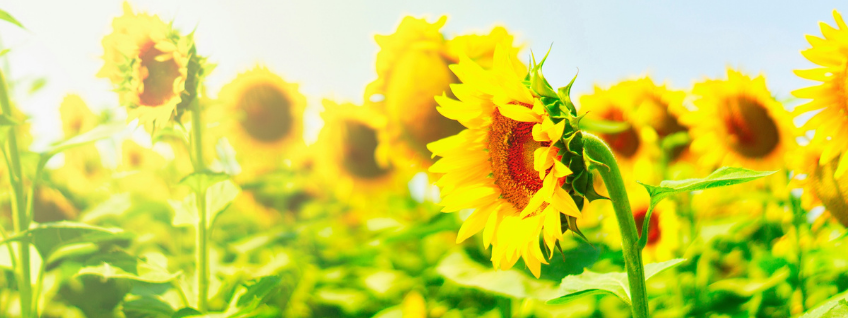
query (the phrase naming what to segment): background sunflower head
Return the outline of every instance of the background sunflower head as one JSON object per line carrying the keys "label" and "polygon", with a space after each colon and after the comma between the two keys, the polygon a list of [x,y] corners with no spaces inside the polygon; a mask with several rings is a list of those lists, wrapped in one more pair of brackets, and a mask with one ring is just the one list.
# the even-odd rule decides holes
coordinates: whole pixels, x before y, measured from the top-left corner
{"label": "background sunflower head", "polygon": [[235,152],[242,171],[240,176],[250,179],[278,168],[287,160],[296,165],[305,145],[303,139],[303,113],[307,103],[305,96],[300,93],[297,84],[287,82],[265,67],[258,66],[250,70],[240,74],[232,81],[224,86],[218,95],[220,105],[214,110],[213,120],[219,122],[218,135],[227,137]]}
{"label": "background sunflower head", "polygon": [[137,119],[151,131],[155,128],[164,126],[171,118],[177,106],[181,102],[188,78],[190,53],[193,45],[192,37],[181,35],[157,16],[134,12],[128,3],[124,3],[124,14],[112,21],[113,32],[102,39],[104,50],[104,64],[96,76],[109,79],[119,94],[121,103],[128,107],[129,120]]}
{"label": "background sunflower head", "polygon": [[[394,34],[375,36],[380,49],[377,58],[377,68],[378,78],[367,86],[365,94],[366,103],[371,107],[385,113],[388,118],[386,128],[381,130],[378,159],[384,167],[390,162],[397,168],[427,169],[433,162],[426,144],[457,133],[464,128],[460,123],[445,117],[436,110],[437,105],[433,97],[445,93],[454,98],[449,85],[459,83],[459,79],[451,72],[449,65],[458,62],[460,56],[466,56],[486,67],[491,67],[495,46],[499,44],[510,48],[511,55],[517,54],[518,48],[513,48],[513,38],[503,27],[496,27],[487,35],[462,35],[446,41],[440,30],[446,20],[446,16],[433,23],[429,23],[425,20],[405,17]],[[519,62],[518,67],[524,67]]]}
{"label": "background sunflower head", "polygon": [[796,133],[788,112],[783,105],[774,99],[766,87],[765,78],[761,75],[753,78],[731,69],[727,69],[727,80],[707,80],[695,84],[692,93],[696,98],[693,102],[697,110],[686,113],[681,119],[690,129],[692,141],[691,150],[700,157],[699,162],[702,166],[712,168],[719,166],[738,166],[760,170],[773,170],[785,167],[784,155],[796,145],[795,137]]}
{"label": "background sunflower head", "polygon": [[[793,111],[793,115],[799,115],[813,111],[820,110],[802,126],[806,130],[816,130],[811,142],[821,148],[822,152],[819,164],[824,166],[830,164],[832,160],[848,150],[848,117],[844,114],[848,113],[848,27],[839,12],[834,9],[833,14],[837,29],[823,22],[819,24],[824,38],[807,35],[807,39],[812,47],[801,52],[810,61],[819,66],[815,68],[806,70],[796,70],[794,74],[806,79],[821,82],[821,84],[793,91],[793,95],[800,98],[811,99],[808,103],[796,107]],[[837,165],[836,170],[837,175],[841,177],[848,169],[848,156],[843,155]]]}

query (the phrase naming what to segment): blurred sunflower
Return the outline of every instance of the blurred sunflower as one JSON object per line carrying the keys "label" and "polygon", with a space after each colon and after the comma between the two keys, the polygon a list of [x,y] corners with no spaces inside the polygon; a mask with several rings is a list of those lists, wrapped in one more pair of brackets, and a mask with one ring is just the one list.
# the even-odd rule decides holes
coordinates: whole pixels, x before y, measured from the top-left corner
{"label": "blurred sunflower", "polygon": [[[110,175],[102,165],[99,150],[93,145],[86,145],[64,151],[64,165],[52,173],[53,179],[64,185],[73,193],[79,195],[90,193],[104,185],[109,181]],[[97,126],[99,119],[87,106],[80,96],[73,94],[69,94],[63,100],[59,108],[64,138],[67,139],[88,131]]]}
{"label": "blurred sunflower", "polygon": [[[651,127],[657,136],[661,140],[674,134],[688,132],[688,128],[680,123],[680,117],[687,109],[682,105],[686,96],[686,92],[670,89],[664,84],[660,86],[654,83],[650,77],[645,77],[640,79],[623,82],[631,91],[630,95],[636,106],[635,120],[640,122],[641,126]],[[688,143],[667,150],[670,156],[669,162],[682,161],[687,161],[691,159]]]}
{"label": "blurred sunflower", "polygon": [[[793,115],[799,115],[807,112],[821,110],[802,126],[808,130],[816,130],[811,142],[820,147],[822,151],[819,162],[821,166],[829,166],[833,160],[848,149],[848,97],[848,89],[846,85],[848,78],[848,27],[839,12],[834,9],[833,14],[837,29],[821,21],[820,26],[824,39],[810,35],[806,37],[812,47],[801,52],[807,59],[821,67],[805,70],[795,70],[795,74],[806,79],[822,82],[821,84],[793,91],[793,96],[813,100],[797,107],[793,111]],[[842,177],[848,169],[848,156],[842,156],[835,169],[836,177]]]}
{"label": "blurred sunflower", "polygon": [[[648,225],[647,242],[642,254],[646,263],[666,261],[677,257],[681,251],[681,236],[689,231],[683,231],[683,224],[678,216],[674,202],[665,200],[656,205]],[[615,214],[609,201],[603,201],[599,203],[593,203],[591,213],[603,215],[602,224],[605,241],[608,246],[615,247],[621,247],[621,239]],[[634,218],[636,223],[638,233],[641,237],[644,230],[643,226],[650,204],[650,196],[642,187],[631,187],[627,192],[629,196]]]}
{"label": "blurred sunflower", "polygon": [[118,171],[121,172],[117,181],[121,189],[153,199],[164,200],[170,198],[170,189],[166,182],[156,173],[165,166],[167,162],[161,155],[150,149],[144,148],[134,141],[130,140],[124,140],[121,147],[122,151]]}
{"label": "blurred sunflower", "polygon": [[316,159],[316,170],[324,176],[336,188],[337,194],[343,197],[348,197],[354,194],[365,194],[372,196],[379,192],[390,192],[397,189],[406,189],[404,180],[392,166],[384,167],[377,163],[375,152],[378,145],[378,128],[382,123],[383,117],[364,106],[359,106],[349,103],[337,104],[327,99],[323,100],[324,110],[321,114],[324,124],[314,145],[315,149],[314,153],[319,154]]}
{"label": "blurred sunflower", "polygon": [[692,94],[698,97],[694,102],[697,110],[684,114],[680,120],[690,128],[692,142],[691,149],[699,158],[698,163],[704,167],[727,166],[738,166],[760,170],[775,170],[785,167],[784,157],[795,145],[795,131],[788,111],[768,92],[763,75],[753,78],[728,68],[728,80],[708,80],[695,84]]}
{"label": "blurred sunflower", "polygon": [[271,72],[266,67],[258,66],[250,70],[240,74],[231,82],[225,85],[221,90],[218,97],[223,107],[218,110],[218,114],[213,115],[220,124],[220,133],[228,138],[236,153],[237,158],[242,170],[240,175],[249,178],[255,178],[279,167],[287,159],[296,164],[298,158],[297,154],[302,153],[305,145],[302,137],[303,127],[303,112],[306,106],[306,98],[298,90],[298,85],[284,81],[281,77]]}
{"label": "blurred sunflower", "polygon": [[164,23],[157,15],[135,14],[129,4],[125,2],[122,16],[114,19],[112,23],[113,32],[102,39],[105,63],[96,76],[103,78],[108,78],[116,88],[122,104],[128,107],[128,122],[136,118],[149,130],[162,127],[168,122],[182,98],[188,76],[188,67],[192,42],[191,36],[182,36],[172,29],[171,25]]}
{"label": "blurred sunflower", "polygon": [[796,155],[791,157],[791,166],[796,173],[791,185],[799,186],[804,189],[802,196],[802,206],[808,210],[817,206],[823,205],[828,212],[844,226],[848,227],[848,173],[837,176],[836,172],[840,160],[848,156],[844,154],[834,157],[824,164],[820,164],[824,151],[819,145],[811,144],[800,148]]}
{"label": "blurred sunflower", "polygon": [[547,263],[539,244],[540,233],[551,257],[556,243],[563,238],[561,215],[580,217],[580,210],[569,194],[561,186],[566,176],[572,173],[557,157],[559,149],[551,145],[562,137],[566,121],[554,124],[546,114],[542,102],[523,82],[525,71],[517,72],[515,62],[508,47],[498,45],[495,50],[493,68],[488,71],[464,56],[451,69],[463,83],[450,86],[458,101],[444,95],[436,97],[440,113],[463,124],[467,128],[459,133],[428,145],[434,156],[443,157],[429,168],[429,172],[443,174],[437,182],[441,189],[443,212],[451,212],[463,209],[476,209],[463,223],[457,236],[458,243],[483,230],[484,246],[493,246],[492,259],[494,267],[505,269],[512,267],[520,257],[535,276],[539,277],[542,263]]}
{"label": "blurred sunflower", "polygon": [[496,27],[487,35],[463,35],[446,42],[440,30],[447,20],[444,16],[434,23],[407,16],[402,21],[393,35],[378,35],[374,38],[380,47],[376,64],[378,79],[368,85],[365,92],[366,104],[387,115],[386,126],[379,130],[380,142],[376,156],[382,166],[387,166],[390,162],[397,168],[427,168],[434,162],[425,146],[429,143],[455,134],[464,129],[462,125],[438,113],[433,97],[445,93],[454,98],[448,86],[460,82],[447,66],[457,62],[460,56],[466,56],[486,68],[490,67],[495,45],[500,44],[510,48],[510,53],[514,58],[519,50],[512,47],[513,37],[500,27]]}
{"label": "blurred sunflower", "polygon": [[80,211],[58,190],[45,186],[38,186],[34,194],[33,205],[33,221],[41,223],[62,221],[63,220],[75,220]]}
{"label": "blurred sunflower", "polygon": [[[604,89],[596,86],[592,94],[580,96],[581,105],[580,112],[585,113],[587,118],[626,123],[631,126],[622,132],[613,134],[598,134],[610,147],[615,155],[625,180],[645,180],[654,176],[653,163],[660,157],[657,134],[644,118],[640,118],[636,108],[643,103],[648,103],[658,99],[660,92],[650,92],[651,88],[645,82],[625,81]],[[661,127],[670,133],[675,127]],[[677,97],[665,96],[675,102]],[[658,109],[652,111],[656,114],[662,112]],[[670,103],[665,109],[669,111]]]}

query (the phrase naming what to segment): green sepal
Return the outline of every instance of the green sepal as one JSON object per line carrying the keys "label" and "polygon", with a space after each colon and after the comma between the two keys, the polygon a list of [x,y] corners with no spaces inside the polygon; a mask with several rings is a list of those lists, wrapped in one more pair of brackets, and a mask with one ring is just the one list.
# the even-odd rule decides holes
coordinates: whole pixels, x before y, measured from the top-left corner
{"label": "green sepal", "polygon": [[576,116],[577,112],[576,108],[571,99],[570,94],[571,89],[576,79],[579,74],[579,69],[578,72],[570,82],[569,84],[564,87],[558,88],[558,95],[563,105],[566,109],[566,113],[570,113],[572,116]]}
{"label": "green sepal", "polygon": [[605,164],[592,158],[589,154],[584,151],[584,158],[587,162],[589,167],[589,169],[594,169],[598,170],[601,168],[606,169],[604,170],[609,171],[610,167]]}
{"label": "green sepal", "polygon": [[565,216],[567,225],[569,230],[570,230],[574,233],[580,238],[587,243],[591,244],[586,237],[579,229],[577,225],[577,218],[569,215]]}
{"label": "green sepal", "polygon": [[584,197],[591,202],[600,199],[610,200],[609,198],[602,195],[597,192],[593,185],[594,181],[592,172],[586,172],[589,174],[589,178],[590,182],[584,192],[586,192],[585,193]]}

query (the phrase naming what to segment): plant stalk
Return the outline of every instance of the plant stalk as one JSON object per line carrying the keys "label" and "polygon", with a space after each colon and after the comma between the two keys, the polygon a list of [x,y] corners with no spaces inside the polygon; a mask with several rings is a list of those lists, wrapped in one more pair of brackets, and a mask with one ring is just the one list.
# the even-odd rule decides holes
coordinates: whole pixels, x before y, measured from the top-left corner
{"label": "plant stalk", "polygon": [[601,167],[597,169],[604,181],[614,208],[622,239],[622,248],[630,289],[630,294],[632,302],[632,317],[637,318],[649,318],[649,311],[644,269],[641,252],[638,243],[639,238],[634,217],[629,202],[624,183],[621,176],[620,171],[613,154],[607,144],[598,137],[583,131],[584,152],[593,159],[607,165],[608,169]]}
{"label": "plant stalk", "polygon": [[[26,213],[26,200],[23,185],[23,178],[16,135],[14,127],[9,130],[7,138],[7,146],[6,150],[9,158],[9,178],[13,191],[13,196],[11,200],[13,223],[15,233],[21,233],[29,228],[29,217]],[[18,281],[20,297],[21,313],[21,317],[32,317],[32,291],[30,267],[30,253],[28,240],[24,240],[19,243],[19,259]],[[9,99],[7,85],[5,79],[5,75],[0,70],[0,106],[2,109],[2,113],[8,116],[13,116],[11,104]]]}
{"label": "plant stalk", "polygon": [[[195,254],[196,268],[197,293],[198,299],[197,304],[199,312],[206,313],[208,310],[209,268],[208,249],[208,241],[209,237],[207,232],[208,224],[206,209],[205,189],[195,191],[198,213],[198,222],[196,226]],[[195,97],[191,103],[192,123],[192,129],[191,138],[194,154],[194,158],[193,162],[195,173],[205,171],[205,165],[203,159],[203,140],[202,135],[203,125],[201,115],[201,111],[198,99]]]}

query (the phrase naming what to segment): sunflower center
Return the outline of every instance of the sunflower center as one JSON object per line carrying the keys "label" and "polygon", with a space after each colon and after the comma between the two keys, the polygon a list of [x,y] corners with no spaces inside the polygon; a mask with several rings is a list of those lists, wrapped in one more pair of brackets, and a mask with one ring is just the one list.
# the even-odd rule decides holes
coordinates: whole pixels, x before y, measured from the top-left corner
{"label": "sunflower center", "polygon": [[342,163],[345,169],[353,175],[362,178],[377,178],[389,172],[389,170],[380,167],[375,158],[375,153],[378,143],[377,132],[372,128],[362,123],[354,121],[344,121],[344,138],[343,140]]}
{"label": "sunflower center", "polygon": [[826,209],[844,226],[848,226],[848,174],[844,174],[841,178],[835,178],[834,173],[838,165],[839,156],[830,162],[824,165],[817,165],[810,181],[817,197],[821,200]]}
{"label": "sunflower center", "polygon": [[249,135],[257,140],[264,142],[274,142],[289,135],[293,127],[294,121],[291,110],[292,104],[290,100],[284,93],[274,86],[270,84],[258,84],[246,89],[240,97],[237,106],[243,113],[240,124]]}
{"label": "sunflower center", "polygon": [[[519,211],[524,209],[533,195],[542,188],[543,182],[539,177],[539,173],[534,169],[534,152],[538,147],[546,146],[532,138],[532,128],[535,123],[527,122],[519,122],[504,116],[496,109],[493,114],[491,129],[489,132],[488,149],[490,155],[495,183],[502,191],[502,197],[509,202]],[[523,103],[519,104],[529,108],[532,106]]]}
{"label": "sunflower center", "polygon": [[[616,134],[601,134],[602,139],[604,139],[615,153],[627,158],[634,156],[637,152],[640,145],[639,135],[632,125],[626,130]],[[609,109],[601,115],[602,119],[606,120],[622,122],[627,122],[622,111],[619,109],[614,107]]]}
{"label": "sunflower center", "polygon": [[[655,96],[650,98],[650,102],[643,104],[643,107],[652,107],[650,114],[656,114],[650,118],[649,123],[656,132],[660,139],[679,132],[687,131],[686,127],[680,124],[678,120],[669,110],[669,106],[664,102]],[[675,160],[688,148],[688,144],[677,146],[670,151],[670,160]]]}
{"label": "sunflower center", "polygon": [[[659,226],[659,215],[655,210],[649,222],[649,227],[647,241],[647,245],[652,245],[659,241],[661,234],[661,230]],[[634,218],[637,225],[637,232],[641,238],[643,231],[642,227],[644,223],[644,220],[647,215],[647,209],[643,208],[634,212]]]}
{"label": "sunflower center", "polygon": [[448,67],[449,62],[444,59],[438,52],[431,50],[410,49],[398,59],[397,63],[391,71],[387,80],[385,99],[387,110],[391,117],[397,122],[401,123],[402,137],[407,140],[407,144],[423,158],[430,158],[430,153],[426,146],[427,144],[458,133],[465,128],[459,122],[442,116],[436,109],[437,103],[433,97],[445,93],[450,97],[455,99],[448,85],[460,82]]}
{"label": "sunflower center", "polygon": [[153,107],[162,105],[180,92],[174,92],[174,82],[180,76],[179,67],[176,61],[172,58],[162,61],[156,60],[156,57],[162,55],[163,52],[155,48],[152,41],[140,50],[141,68],[141,77],[143,80],[143,89],[139,97],[141,106],[151,106]]}
{"label": "sunflower center", "polygon": [[733,150],[743,156],[750,158],[760,158],[765,156],[772,152],[778,146],[779,140],[779,132],[776,123],[765,107],[756,100],[744,96],[740,96],[736,98],[731,98],[726,101],[727,108],[725,114],[723,114],[725,127],[732,138],[730,145]]}

